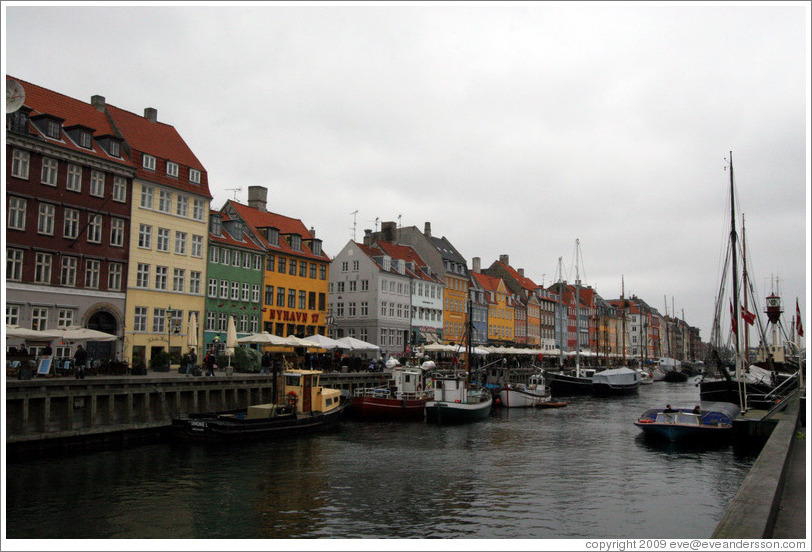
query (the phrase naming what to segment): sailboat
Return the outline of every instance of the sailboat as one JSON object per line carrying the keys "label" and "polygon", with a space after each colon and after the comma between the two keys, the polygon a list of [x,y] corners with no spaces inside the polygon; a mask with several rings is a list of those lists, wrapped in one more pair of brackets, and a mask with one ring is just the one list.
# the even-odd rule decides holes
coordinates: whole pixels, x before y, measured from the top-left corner
{"label": "sailboat", "polygon": [[625,344],[626,322],[625,280],[623,280],[622,288],[621,303],[623,307],[622,318],[623,349],[622,357],[623,362],[621,367],[617,368],[604,370],[594,374],[592,378],[592,391],[595,396],[611,396],[632,394],[637,392],[641,381],[639,372],[631,369],[626,366]]}
{"label": "sailboat", "polygon": [[[715,378],[706,372],[700,382],[700,397],[701,401],[729,402],[738,405],[742,412],[748,411],[750,397],[763,397],[768,395],[778,383],[774,377],[774,372],[768,372],[769,378],[758,377],[752,378],[747,351],[741,351],[739,331],[742,321],[739,293],[738,252],[738,235],[736,229],[734,185],[732,155],[732,151],[729,163],[730,173],[730,206],[731,220],[730,241],[719,294],[717,296],[711,340],[710,357],[706,363],[706,371],[708,366],[715,366],[717,373]],[[732,351],[722,346],[721,318],[724,307],[724,288],[728,265],[727,260],[731,261],[732,298],[730,302]],[[729,368],[733,368],[734,375],[730,373]]]}
{"label": "sailboat", "polygon": [[[558,396],[583,395],[591,394],[593,390],[592,379],[595,373],[595,369],[581,369],[580,319],[580,292],[581,284],[578,265],[578,259],[580,252],[580,240],[576,238],[576,252],[575,256],[576,274],[575,286],[576,336],[576,361],[575,370],[547,371],[544,374],[552,393]],[[558,288],[563,295],[563,286]]]}
{"label": "sailboat", "polygon": [[484,420],[489,417],[493,401],[493,397],[490,390],[474,383],[471,379],[472,366],[471,361],[472,356],[471,341],[473,323],[471,298],[469,296],[466,330],[466,372],[457,371],[434,374],[431,378],[425,407],[426,421],[430,423],[445,424],[452,424],[474,422]]}

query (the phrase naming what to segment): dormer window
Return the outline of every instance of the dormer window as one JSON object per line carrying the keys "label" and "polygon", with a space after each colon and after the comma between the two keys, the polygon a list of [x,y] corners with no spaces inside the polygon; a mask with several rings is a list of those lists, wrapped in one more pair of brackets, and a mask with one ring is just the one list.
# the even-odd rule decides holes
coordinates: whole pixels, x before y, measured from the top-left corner
{"label": "dormer window", "polygon": [[156,159],[154,156],[147,154],[142,154],[142,164],[143,168],[147,170],[154,171],[156,166]]}
{"label": "dormer window", "polygon": [[58,139],[60,138],[61,125],[57,122],[53,120],[48,120],[46,127],[46,135],[51,138]]}
{"label": "dormer window", "polygon": [[190,169],[189,172],[189,180],[191,183],[198,184],[200,183],[201,173],[199,170],[195,169]]}
{"label": "dormer window", "polygon": [[106,153],[112,157],[121,158],[121,143],[119,139],[111,135],[105,135],[96,137],[97,142]]}
{"label": "dormer window", "polygon": [[297,234],[291,234],[290,237],[290,245],[293,250],[300,251],[302,250],[301,245],[301,236]]}
{"label": "dormer window", "polygon": [[179,171],[178,164],[170,161],[168,161],[166,167],[166,172],[168,176],[175,178],[179,177],[178,176]]}
{"label": "dormer window", "polygon": [[275,246],[279,246],[279,233],[278,229],[274,228],[266,228],[266,238],[269,244]]}
{"label": "dormer window", "polygon": [[79,145],[84,148],[90,149],[92,144],[92,139],[90,133],[85,131],[80,131],[79,136]]}
{"label": "dormer window", "polygon": [[211,233],[216,236],[222,235],[222,220],[221,216],[217,215],[213,215],[210,217],[211,227]]}
{"label": "dormer window", "polygon": [[317,255],[321,255],[322,253],[322,244],[321,240],[316,239],[311,242],[310,247],[313,254]]}
{"label": "dormer window", "polygon": [[114,140],[110,140],[108,143],[109,146],[108,151],[109,154],[114,157],[121,157],[120,150],[120,143]]}

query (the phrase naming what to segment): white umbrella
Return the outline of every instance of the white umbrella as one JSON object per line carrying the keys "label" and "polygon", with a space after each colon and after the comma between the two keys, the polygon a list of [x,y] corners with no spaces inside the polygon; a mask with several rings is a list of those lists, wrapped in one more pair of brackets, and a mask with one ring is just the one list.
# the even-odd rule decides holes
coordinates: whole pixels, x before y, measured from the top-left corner
{"label": "white umbrella", "polygon": [[53,336],[47,333],[40,331],[21,327],[17,325],[6,324],[6,337],[9,337],[34,340],[35,339],[49,340],[54,338]]}
{"label": "white umbrella", "polygon": [[74,326],[62,327],[52,330],[46,330],[42,332],[53,338],[65,341],[114,341],[119,338],[115,335],[75,325]]}
{"label": "white umbrella", "polygon": [[226,340],[226,346],[225,353],[229,360],[229,368],[231,364],[231,358],[234,354],[234,350],[238,345],[235,322],[233,316],[229,316],[227,329]]}
{"label": "white umbrella", "polygon": [[188,328],[187,344],[190,349],[196,349],[198,345],[198,329],[197,322],[196,313],[192,312],[189,319]]}
{"label": "white umbrella", "polygon": [[331,349],[340,348],[341,344],[334,340],[330,338],[319,334],[314,335],[304,338],[308,341],[316,343],[318,347],[330,350]]}
{"label": "white umbrella", "polygon": [[289,346],[299,347],[318,348],[319,346],[317,343],[291,335],[284,339]]}
{"label": "white umbrella", "polygon": [[262,332],[260,333],[252,334],[238,339],[238,343],[260,344],[284,346],[288,345],[285,338],[266,332]]}
{"label": "white umbrella", "polygon": [[337,340],[341,348],[345,349],[363,351],[376,351],[380,350],[380,347],[376,345],[362,341],[352,337],[344,337]]}

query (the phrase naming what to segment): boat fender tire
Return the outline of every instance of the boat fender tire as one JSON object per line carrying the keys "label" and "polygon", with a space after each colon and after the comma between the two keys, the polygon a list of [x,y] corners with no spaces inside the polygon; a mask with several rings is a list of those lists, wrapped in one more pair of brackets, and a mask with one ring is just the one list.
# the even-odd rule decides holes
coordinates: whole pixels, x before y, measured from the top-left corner
{"label": "boat fender tire", "polygon": [[649,419],[640,419],[639,418],[638,423],[646,424],[649,423],[653,423],[653,420]]}

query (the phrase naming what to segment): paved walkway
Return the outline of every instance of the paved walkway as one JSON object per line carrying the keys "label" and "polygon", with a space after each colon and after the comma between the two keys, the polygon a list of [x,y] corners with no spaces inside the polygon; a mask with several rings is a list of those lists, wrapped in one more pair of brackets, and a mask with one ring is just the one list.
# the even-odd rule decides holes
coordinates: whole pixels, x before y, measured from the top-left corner
{"label": "paved walkway", "polygon": [[807,477],[806,452],[807,441],[806,436],[806,427],[799,425],[791,444],[788,460],[787,471],[772,537],[778,539],[802,539],[807,538],[806,482]]}

